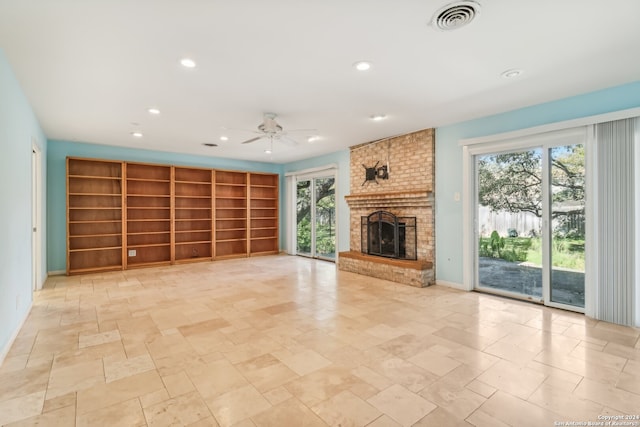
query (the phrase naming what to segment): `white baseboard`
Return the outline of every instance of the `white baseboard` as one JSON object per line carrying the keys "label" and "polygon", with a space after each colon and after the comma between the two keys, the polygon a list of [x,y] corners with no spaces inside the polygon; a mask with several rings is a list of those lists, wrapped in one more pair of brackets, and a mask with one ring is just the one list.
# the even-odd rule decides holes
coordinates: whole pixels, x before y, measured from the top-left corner
{"label": "white baseboard", "polygon": [[440,280],[436,280],[436,285],[452,288],[464,291],[468,291],[468,289],[462,284],[446,281]]}
{"label": "white baseboard", "polygon": [[66,271],[64,270],[58,270],[56,271],[50,271],[47,273],[47,277],[54,276],[62,275],[66,275]]}
{"label": "white baseboard", "polygon": [[33,302],[31,302],[23,318],[18,325],[15,330],[11,337],[5,346],[0,352],[0,365],[1,367],[8,353],[20,332],[30,313],[33,306]]}

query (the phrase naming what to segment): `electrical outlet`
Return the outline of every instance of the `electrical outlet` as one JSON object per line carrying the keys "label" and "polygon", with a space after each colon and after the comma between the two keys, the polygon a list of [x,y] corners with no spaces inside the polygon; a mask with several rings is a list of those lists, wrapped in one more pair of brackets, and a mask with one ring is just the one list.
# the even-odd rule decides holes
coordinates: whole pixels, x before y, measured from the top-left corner
{"label": "electrical outlet", "polygon": [[128,256],[131,257],[135,257],[137,255],[137,251],[135,249],[133,250],[129,250],[128,252]]}

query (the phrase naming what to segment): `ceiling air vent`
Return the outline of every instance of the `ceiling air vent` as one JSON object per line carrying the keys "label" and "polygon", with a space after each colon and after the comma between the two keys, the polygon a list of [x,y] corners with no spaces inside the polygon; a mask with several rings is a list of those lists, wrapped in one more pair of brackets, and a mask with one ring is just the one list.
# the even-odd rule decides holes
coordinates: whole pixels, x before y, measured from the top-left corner
{"label": "ceiling air vent", "polygon": [[449,4],[437,11],[434,15],[431,21],[431,25],[440,30],[447,31],[458,29],[468,24],[479,14],[480,8],[480,4],[474,1],[462,1]]}

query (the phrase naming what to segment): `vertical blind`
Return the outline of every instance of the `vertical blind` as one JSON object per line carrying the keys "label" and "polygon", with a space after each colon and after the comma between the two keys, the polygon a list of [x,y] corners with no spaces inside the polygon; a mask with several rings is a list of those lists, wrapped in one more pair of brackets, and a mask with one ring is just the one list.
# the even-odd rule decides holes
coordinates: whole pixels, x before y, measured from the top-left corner
{"label": "vertical blind", "polygon": [[597,188],[597,204],[596,208],[597,236],[595,243],[597,247],[597,282],[595,299],[596,318],[610,322],[627,325],[634,325],[635,293],[635,198],[634,145],[636,134],[637,119],[627,119],[596,124],[597,164],[597,174],[595,181]]}

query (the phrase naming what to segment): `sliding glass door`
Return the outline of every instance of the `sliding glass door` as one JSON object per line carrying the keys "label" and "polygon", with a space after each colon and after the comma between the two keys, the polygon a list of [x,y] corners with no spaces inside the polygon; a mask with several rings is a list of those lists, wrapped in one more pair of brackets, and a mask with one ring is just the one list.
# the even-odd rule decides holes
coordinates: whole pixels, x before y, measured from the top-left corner
{"label": "sliding glass door", "polygon": [[542,188],[542,149],[535,148],[527,150],[477,156],[476,162],[478,189],[477,193],[478,253],[477,263],[478,279],[476,286],[480,289],[490,290],[502,293],[515,294],[525,298],[541,301],[543,297],[542,244]]}
{"label": "sliding glass door", "polygon": [[296,251],[297,255],[312,256],[312,243],[315,239],[311,208],[312,202],[312,180],[300,180],[297,182],[296,205],[297,230]]}
{"label": "sliding glass door", "polygon": [[550,248],[549,252],[551,273],[549,291],[547,297],[550,302],[584,308],[585,270],[585,152],[583,143],[554,147],[549,149],[549,177],[550,191],[549,195],[550,213]]}
{"label": "sliding glass door", "polygon": [[541,302],[550,305],[580,311],[584,310],[585,244],[585,151],[583,143],[560,144],[556,140],[540,146],[509,151],[483,153],[475,155],[476,187],[476,242],[475,289]]}
{"label": "sliding glass door", "polygon": [[335,205],[335,177],[317,177],[297,180],[296,201],[296,220],[297,228],[296,253],[300,255],[330,260],[335,260],[335,238],[336,228]]}

